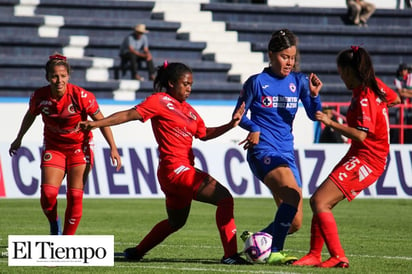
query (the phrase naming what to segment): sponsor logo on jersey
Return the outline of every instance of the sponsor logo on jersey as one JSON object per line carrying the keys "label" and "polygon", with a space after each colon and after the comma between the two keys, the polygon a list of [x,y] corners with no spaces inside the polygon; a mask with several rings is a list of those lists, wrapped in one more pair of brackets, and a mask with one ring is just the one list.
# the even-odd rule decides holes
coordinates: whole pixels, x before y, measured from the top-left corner
{"label": "sponsor logo on jersey", "polygon": [[261,103],[262,101],[262,107],[271,108],[297,108],[298,104],[298,98],[296,97],[275,96],[262,96]]}
{"label": "sponsor logo on jersey", "polygon": [[194,120],[198,120],[197,119],[196,115],[191,112],[189,112],[190,117]]}

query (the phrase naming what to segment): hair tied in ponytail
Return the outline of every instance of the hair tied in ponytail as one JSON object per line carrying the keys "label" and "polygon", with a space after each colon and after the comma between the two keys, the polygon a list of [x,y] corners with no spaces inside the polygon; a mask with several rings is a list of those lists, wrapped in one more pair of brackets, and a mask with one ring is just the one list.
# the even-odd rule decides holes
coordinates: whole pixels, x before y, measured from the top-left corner
{"label": "hair tied in ponytail", "polygon": [[359,46],[351,46],[352,51],[355,53],[357,53],[359,49]]}

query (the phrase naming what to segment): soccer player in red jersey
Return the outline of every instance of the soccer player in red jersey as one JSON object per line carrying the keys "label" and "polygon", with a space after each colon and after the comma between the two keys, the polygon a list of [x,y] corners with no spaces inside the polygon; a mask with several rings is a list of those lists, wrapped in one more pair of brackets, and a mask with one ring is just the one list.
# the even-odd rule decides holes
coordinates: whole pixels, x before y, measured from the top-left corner
{"label": "soccer player in red jersey", "polygon": [[[11,156],[16,154],[21,145],[23,137],[32,125],[37,116],[41,114],[44,125],[44,138],[41,163],[41,206],[50,224],[50,234],[55,235],[73,235],[76,231],[82,215],[83,203],[83,189],[90,171],[93,165],[93,136],[90,130],[80,130],[76,127],[79,121],[86,120],[89,115],[93,120],[104,119],[94,95],[90,92],[69,82],[71,69],[66,57],[59,54],[53,54],[49,59],[45,67],[47,80],[50,85],[37,89],[30,98],[29,108],[24,117],[17,136],[10,146],[9,152]],[[67,176],[67,205],[65,213],[64,228],[62,233],[57,210],[57,197],[60,187],[65,176]],[[111,161],[117,165],[118,170],[121,166],[121,160],[110,127],[105,127],[100,130],[111,148]]]}
{"label": "soccer player in red jersey", "polygon": [[[311,231],[310,252],[292,265],[312,265],[325,268],[334,267],[346,268],[350,266],[340,242],[337,227],[332,210],[340,201],[346,198],[350,202],[363,190],[375,182],[384,171],[389,150],[389,127],[388,106],[400,103],[400,97],[380,80],[376,78],[371,59],[367,51],[361,47],[353,47],[339,53],[337,57],[337,67],[341,78],[348,89],[352,90],[352,99],[347,114],[347,126],[332,120],[319,110],[316,115],[317,120],[339,132],[352,140],[349,150],[311,197],[310,202],[313,213]],[[325,242],[331,257],[325,261],[321,261],[321,252]]]}
{"label": "soccer player in red jersey", "polygon": [[192,148],[193,138],[198,138],[204,141],[217,137],[237,126],[244,112],[244,105],[240,106],[234,114],[230,122],[221,126],[212,128],[206,127],[203,120],[191,105],[185,102],[191,92],[193,81],[191,69],[182,63],[171,63],[167,65],[166,61],[158,70],[154,83],[154,93],[139,104],[128,110],[117,112],[104,119],[97,121],[80,122],[79,127],[86,129],[120,124],[133,120],[139,120],[144,122],[151,118],[152,127],[158,146],[160,160],[157,175],[162,190],[166,198],[166,206],[168,218],[159,222],[136,247],[127,248],[124,253],[126,259],[138,261],[150,250],[160,243],[167,237],[184,226],[189,214],[192,200],[208,203],[217,206],[216,215],[216,221],[224,251],[224,255],[220,263],[225,264],[250,264],[237,253],[236,227],[234,217],[234,203],[233,198],[229,191],[215,179],[208,174],[194,167],[194,156]]}

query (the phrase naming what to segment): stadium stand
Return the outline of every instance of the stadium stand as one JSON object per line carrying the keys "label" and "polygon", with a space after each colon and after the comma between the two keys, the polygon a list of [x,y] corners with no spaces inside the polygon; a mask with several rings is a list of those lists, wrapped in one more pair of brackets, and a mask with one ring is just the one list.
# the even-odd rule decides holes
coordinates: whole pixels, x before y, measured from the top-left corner
{"label": "stadium stand", "polygon": [[124,99],[141,98],[152,91],[152,82],[146,81],[142,82],[127,80],[118,73],[119,60],[118,49],[123,38],[136,23],[144,23],[150,31],[150,45],[156,65],[160,65],[164,60],[185,62],[194,69],[195,79],[193,98],[217,99],[236,98],[244,80],[253,73],[258,72],[267,64],[266,45],[272,31],[287,27],[296,33],[299,38],[301,59],[300,65],[302,72],[316,72],[325,83],[322,96],[323,101],[347,102],[349,94],[336,73],[335,56],[340,50],[354,44],[363,45],[371,52],[378,76],[391,86],[398,63],[412,63],[412,10],[378,9],[369,21],[368,29],[345,24],[346,8],[284,7],[239,3],[207,3],[203,1],[115,1],[81,0],[61,1],[51,0],[29,1],[25,4],[18,0],[1,0],[0,8],[0,96],[26,96],[45,82],[43,66],[48,55],[57,50],[68,56],[73,68],[72,78],[74,82],[95,92],[98,97]]}

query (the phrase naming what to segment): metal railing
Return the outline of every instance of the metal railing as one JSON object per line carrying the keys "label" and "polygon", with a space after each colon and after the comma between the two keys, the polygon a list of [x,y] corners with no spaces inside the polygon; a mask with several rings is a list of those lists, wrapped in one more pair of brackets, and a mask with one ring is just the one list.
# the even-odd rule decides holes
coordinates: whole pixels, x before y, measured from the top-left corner
{"label": "metal railing", "polygon": [[[389,108],[392,109],[397,109],[396,114],[396,119],[395,117],[396,122],[390,124],[390,130],[396,130],[399,132],[398,136],[398,140],[391,140],[391,142],[398,141],[397,143],[401,144],[408,143],[412,143],[412,135],[405,135],[406,131],[409,130],[412,132],[412,104],[400,104]],[[351,104],[347,102],[344,103],[340,102],[324,102],[323,107],[333,108],[333,114],[345,124],[346,122],[346,115],[342,114],[342,110]],[[406,140],[405,138],[409,138]]]}

